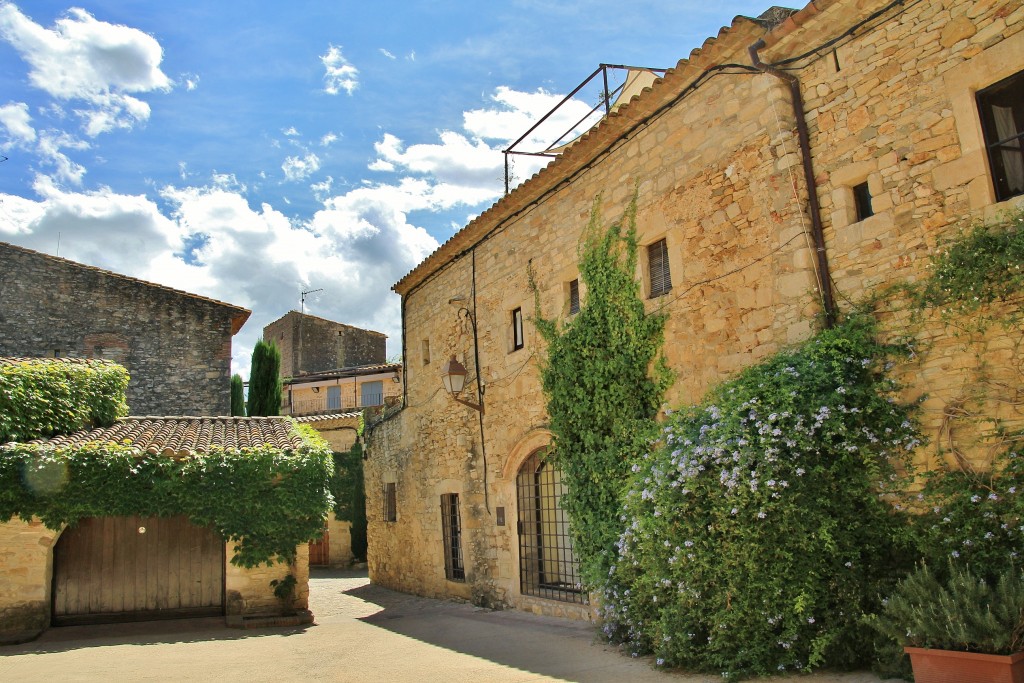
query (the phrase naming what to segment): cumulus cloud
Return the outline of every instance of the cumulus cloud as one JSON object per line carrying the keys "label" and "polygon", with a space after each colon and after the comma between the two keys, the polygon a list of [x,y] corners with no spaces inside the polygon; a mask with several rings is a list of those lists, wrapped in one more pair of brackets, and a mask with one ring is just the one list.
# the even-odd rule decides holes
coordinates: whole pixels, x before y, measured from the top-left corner
{"label": "cumulus cloud", "polygon": [[26,103],[10,103],[0,107],[0,121],[7,130],[8,135],[14,142],[23,143],[33,143],[37,138],[37,132],[31,124],[31,117]]}
{"label": "cumulus cloud", "polygon": [[324,90],[327,94],[336,95],[343,89],[350,96],[358,84],[358,69],[349,62],[343,55],[340,47],[331,45],[326,53],[320,57],[325,69],[324,79],[325,83]]}
{"label": "cumulus cloud", "polygon": [[295,181],[304,180],[314,173],[319,170],[321,163],[319,157],[313,153],[308,153],[304,157],[294,156],[290,156],[286,158],[282,165],[282,169],[288,181]]}
{"label": "cumulus cloud", "polygon": [[383,48],[379,48],[379,50],[381,54],[389,59],[393,60],[397,59],[395,55],[389,51]]}
{"label": "cumulus cloud", "polygon": [[89,144],[60,131],[47,130],[40,134],[36,150],[44,165],[52,169],[53,177],[59,180],[75,185],[81,185],[82,179],[86,172],[85,167],[71,160],[62,150],[67,149],[81,150],[89,148]]}
{"label": "cumulus cloud", "polygon": [[180,76],[180,80],[185,86],[187,91],[193,91],[197,89],[200,82],[200,78],[198,74],[185,73]]}
{"label": "cumulus cloud", "polygon": [[161,70],[162,48],[152,36],[133,28],[99,21],[83,9],[73,8],[50,29],[44,28],[30,19],[13,4],[5,2],[0,5],[0,36],[14,47],[29,66],[29,80],[33,85],[59,100],[83,103],[73,109],[83,119],[85,132],[92,137],[116,128],[128,128],[149,118],[150,106],[131,94],[171,89],[173,83]]}
{"label": "cumulus cloud", "polygon": [[336,133],[328,132],[321,137],[320,141],[320,145],[325,147],[330,145],[337,141],[339,137]]}
{"label": "cumulus cloud", "polygon": [[[244,194],[244,188],[229,174],[215,174],[207,185],[164,186],[159,193],[165,210],[148,197],[118,194],[108,189],[94,192],[68,192],[41,178],[35,187],[39,200],[0,194],[0,239],[54,254],[60,241],[60,256],[250,308],[254,315],[233,342],[234,370],[247,375],[250,352],[264,325],[299,306],[299,290],[312,287],[325,289],[319,301],[307,302],[308,312],[389,334],[393,354],[400,340],[401,323],[398,297],[389,291],[391,285],[437,248],[438,242],[408,219],[408,208],[421,204],[417,197],[425,188],[412,186],[364,187],[330,198],[308,221],[289,217],[268,204],[252,205]],[[320,186],[329,192],[329,180]]]}

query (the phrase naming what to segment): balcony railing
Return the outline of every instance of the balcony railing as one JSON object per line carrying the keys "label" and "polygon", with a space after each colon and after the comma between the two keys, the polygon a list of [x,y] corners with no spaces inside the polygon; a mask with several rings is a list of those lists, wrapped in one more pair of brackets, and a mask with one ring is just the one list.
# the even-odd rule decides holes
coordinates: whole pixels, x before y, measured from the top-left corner
{"label": "balcony railing", "polygon": [[281,410],[282,415],[293,415],[297,416],[361,410],[363,408],[384,405],[390,399],[395,399],[401,396],[401,385],[395,385],[391,387],[386,387],[383,392],[361,394],[358,396],[350,395],[331,396],[321,395],[314,398],[306,398],[294,400],[291,404],[283,403]]}

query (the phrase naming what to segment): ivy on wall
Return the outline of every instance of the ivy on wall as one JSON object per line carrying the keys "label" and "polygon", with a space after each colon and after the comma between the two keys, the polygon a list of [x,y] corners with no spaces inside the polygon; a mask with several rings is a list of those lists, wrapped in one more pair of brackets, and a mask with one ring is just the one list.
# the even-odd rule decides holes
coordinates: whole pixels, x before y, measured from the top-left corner
{"label": "ivy on wall", "polygon": [[9,444],[0,451],[0,522],[37,517],[48,527],[55,530],[89,516],[187,516],[193,524],[212,528],[226,540],[236,543],[231,563],[244,567],[294,561],[296,547],[322,534],[324,518],[334,503],[327,485],[334,469],[331,448],[308,426],[296,425],[306,444],[297,450],[284,450],[267,446],[241,449],[215,449],[180,459],[162,455],[142,454],[126,445],[96,442],[74,447],[55,448],[44,444]]}
{"label": "ivy on wall", "polygon": [[363,476],[363,452],[361,444],[357,441],[347,453],[333,453],[334,473],[331,479],[330,488],[334,501],[334,512],[337,519],[351,522],[351,549],[354,557],[365,561],[367,548],[367,519],[365,506],[366,500]]}
{"label": "ivy on wall", "polygon": [[537,315],[535,325],[547,344],[547,358],[542,361],[541,374],[554,445],[547,455],[561,468],[567,489],[561,504],[570,516],[575,551],[580,559],[584,581],[590,586],[600,585],[615,555],[615,544],[620,531],[621,495],[632,465],[645,450],[670,376],[659,353],[663,340],[665,315],[646,313],[635,276],[638,248],[636,233],[637,198],[635,193],[620,222],[602,227],[599,197],[595,200],[581,246],[580,280],[587,292],[578,314],[563,324],[542,316],[538,288],[534,285]]}
{"label": "ivy on wall", "polygon": [[19,362],[0,365],[0,443],[16,440],[25,441],[102,426],[109,426],[117,418],[128,414],[125,392],[130,378],[124,367],[108,361],[94,360],[27,359]]}

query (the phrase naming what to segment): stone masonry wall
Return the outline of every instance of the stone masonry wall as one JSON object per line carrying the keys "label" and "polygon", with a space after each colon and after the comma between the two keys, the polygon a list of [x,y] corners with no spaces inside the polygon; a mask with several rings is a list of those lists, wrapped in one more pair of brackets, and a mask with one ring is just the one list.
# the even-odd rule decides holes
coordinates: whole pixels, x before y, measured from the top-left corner
{"label": "stone masonry wall", "polygon": [[93,268],[0,243],[0,356],[67,356],[104,358],[124,365],[132,376],[126,394],[132,415],[226,415],[230,413],[230,374],[232,318],[243,310],[109,273]]}
{"label": "stone masonry wall", "polygon": [[341,368],[381,363],[386,362],[386,334],[362,329],[291,310],[288,314],[266,326],[263,332],[264,339],[276,343],[281,352],[281,377],[294,377],[300,374],[320,372]]}
{"label": "stone masonry wall", "polygon": [[[589,610],[520,594],[515,479],[521,463],[550,440],[537,366],[544,351],[528,318],[536,314],[526,266],[535,272],[543,315],[568,315],[568,283],[578,277],[576,249],[596,197],[606,222],[620,219],[635,186],[638,192],[638,227],[641,247],[666,238],[673,288],[647,304],[668,314],[665,353],[677,380],[666,398],[669,405],[698,401],[708,388],[816,330],[821,309],[793,111],[786,87],[769,74],[717,73],[673,104],[665,88],[680,92],[714,64],[751,62],[746,48],[764,35],[762,27],[738,18],[731,29],[696,51],[644,99],[671,102],[632,133],[607,142],[608,151],[519,210],[516,195],[547,182],[543,172],[506,200],[518,210],[476,219],[491,230],[488,238],[402,293],[405,303],[407,396],[404,411],[371,431],[366,472],[370,577],[376,583],[425,595],[445,596],[588,619]],[[811,135],[818,195],[823,205],[827,251],[841,309],[890,283],[917,280],[941,239],[955,234],[958,222],[997,212],[980,143],[973,92],[1024,68],[1024,11],[1018,2],[949,0],[898,6],[829,49],[797,62]],[[902,369],[909,399],[928,393],[924,426],[934,438],[947,426],[954,407],[979,398],[967,384],[984,367],[986,383],[1021,386],[1019,350],[1003,331],[994,329],[969,350],[938,319],[922,323],[920,353]],[[819,0],[767,36],[766,63],[792,57],[835,37],[887,3],[879,1]],[[466,582],[445,581],[439,502],[443,493],[459,493]],[[440,367],[453,354],[471,373],[464,398],[479,403],[476,375],[484,382],[485,416],[452,401],[441,386]],[[852,212],[852,186],[868,181],[876,215],[858,222]],[[908,312],[895,304],[882,314],[889,334],[902,333]],[[383,521],[383,486],[396,483],[398,521]],[[526,315],[524,349],[513,350],[511,316],[517,307]],[[975,439],[963,429],[952,441],[967,450]],[[461,307],[475,314],[480,363],[475,362],[473,324]],[[648,292],[644,248],[637,275]],[[505,526],[498,526],[498,508],[504,508]]]}

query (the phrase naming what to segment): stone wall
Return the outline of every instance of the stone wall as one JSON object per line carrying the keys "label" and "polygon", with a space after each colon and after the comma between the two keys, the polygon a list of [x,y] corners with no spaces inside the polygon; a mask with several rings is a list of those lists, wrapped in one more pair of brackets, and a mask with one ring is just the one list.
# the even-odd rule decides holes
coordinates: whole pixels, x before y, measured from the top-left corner
{"label": "stone wall", "polygon": [[[20,642],[33,639],[50,626],[52,605],[53,549],[61,533],[46,528],[37,518],[27,522],[16,519],[0,525],[0,563],[3,579],[0,583],[0,644]],[[308,546],[302,545],[298,549],[294,565],[261,566],[249,570],[230,564],[234,544],[229,542],[226,546],[225,581],[225,615],[231,617],[281,613],[282,605],[275,596],[269,581],[281,578],[290,571],[296,576],[297,582],[294,608],[307,610],[309,589]]]}
{"label": "stone wall", "polygon": [[[695,402],[713,385],[813,332],[822,308],[793,111],[785,84],[769,75],[714,66],[729,63],[751,64],[747,47],[766,36],[765,62],[793,58],[857,25],[886,4],[880,1],[818,0],[766,35],[763,27],[742,18],[680,63],[664,80],[576,144],[565,155],[474,221],[395,287],[405,301],[407,406],[395,417],[375,427],[370,437],[366,475],[370,577],[376,583],[403,590],[586,618],[589,610],[525,596],[520,592],[515,479],[521,463],[550,440],[537,366],[544,350],[528,321],[523,349],[512,348],[512,311],[521,309],[527,320],[536,313],[526,268],[533,267],[544,316],[568,315],[568,284],[578,277],[577,247],[596,197],[606,222],[619,219],[636,187],[640,245],[666,239],[673,288],[647,304],[668,314],[665,353],[676,379],[666,399],[669,405]],[[980,142],[973,92],[1024,67],[1024,12],[1019,3],[957,0],[896,6],[829,48],[791,62],[804,94],[828,256],[841,309],[888,284],[918,279],[942,238],[955,234],[957,221],[986,217],[1019,201],[995,205]],[[1004,331],[994,329],[970,349],[937,319],[916,328],[922,352],[902,369],[908,398],[929,394],[923,425],[933,439],[948,426],[951,406],[975,396],[968,385],[984,367],[988,383],[1020,387],[1020,353]],[[459,493],[466,580],[445,580],[439,497]],[[485,404],[485,416],[452,401],[441,387],[440,366],[453,355],[470,370],[465,399]],[[853,211],[853,186],[867,181],[876,215],[858,222]],[[881,314],[888,334],[905,333],[908,312],[895,304]],[[396,483],[398,517],[393,523],[382,520],[384,485]],[[636,276],[650,292],[644,248]],[[967,450],[976,438],[965,433],[958,443]],[[475,330],[462,305],[475,314]],[[935,449],[919,453],[924,463]]]}
{"label": "stone wall", "polygon": [[320,372],[341,368],[382,363],[386,362],[386,335],[290,310],[286,315],[264,327],[263,336],[265,340],[274,342],[281,351],[281,377],[294,377],[301,374]]}
{"label": "stone wall", "polygon": [[0,356],[44,357],[65,356],[105,358],[125,365],[131,376],[126,399],[132,415],[230,415],[230,368],[232,335],[250,313],[240,308],[17,247],[0,242]]}

